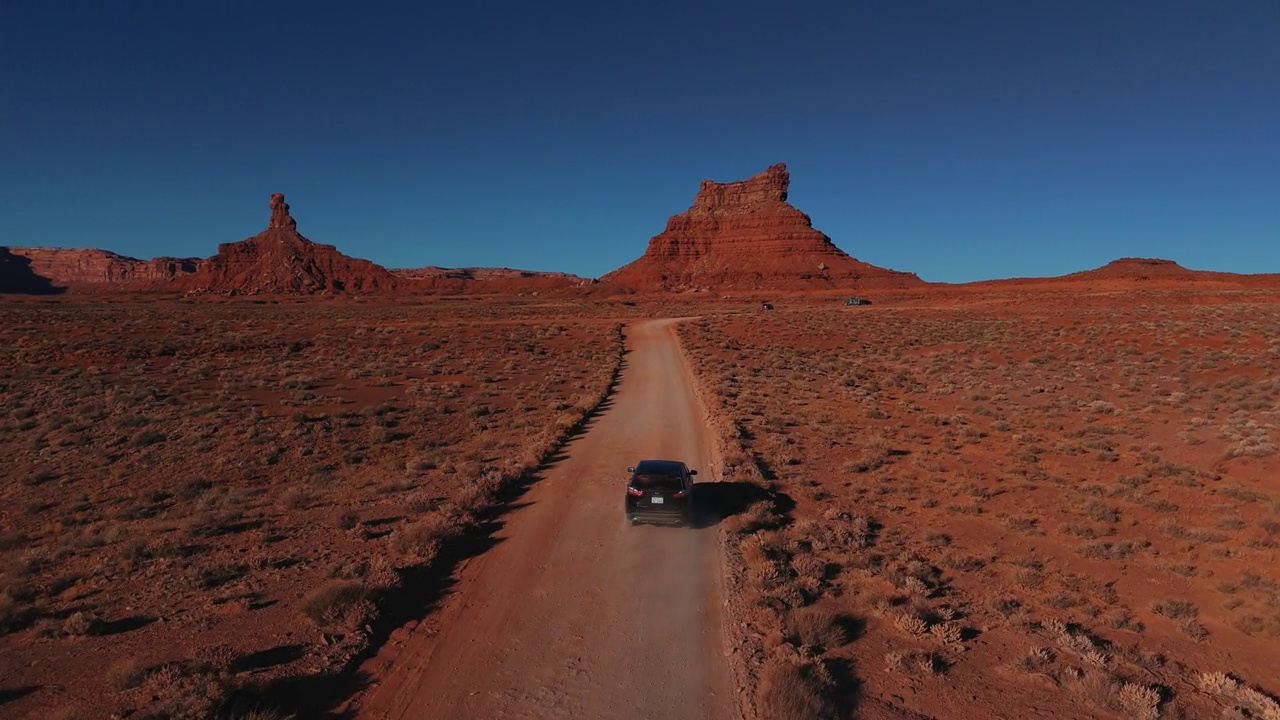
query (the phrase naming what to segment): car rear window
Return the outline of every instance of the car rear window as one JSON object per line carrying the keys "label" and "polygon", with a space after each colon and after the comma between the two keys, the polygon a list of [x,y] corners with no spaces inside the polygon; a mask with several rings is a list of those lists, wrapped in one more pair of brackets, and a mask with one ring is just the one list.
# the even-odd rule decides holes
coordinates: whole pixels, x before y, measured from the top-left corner
{"label": "car rear window", "polygon": [[647,490],[678,490],[682,488],[682,482],[680,476],[662,475],[639,475],[632,479],[632,485],[638,489]]}

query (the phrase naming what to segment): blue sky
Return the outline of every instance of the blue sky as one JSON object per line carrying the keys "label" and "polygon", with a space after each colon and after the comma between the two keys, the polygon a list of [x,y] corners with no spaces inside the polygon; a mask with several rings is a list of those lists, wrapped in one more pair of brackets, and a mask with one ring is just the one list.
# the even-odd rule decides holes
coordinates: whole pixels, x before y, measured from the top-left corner
{"label": "blue sky", "polygon": [[791,200],[845,251],[862,260],[940,281],[1063,274],[1126,256],[1163,257],[1197,269],[1280,273],[1280,4],[1270,0],[1227,2],[753,2],[364,2],[178,3],[150,0],[117,3],[32,0],[0,4],[0,244],[103,248],[134,256],[204,256],[266,228],[268,194],[285,192],[304,236],[388,266],[505,266],[599,276],[638,257],[669,216],[689,207],[701,179],[736,180],[785,161],[792,173]]}

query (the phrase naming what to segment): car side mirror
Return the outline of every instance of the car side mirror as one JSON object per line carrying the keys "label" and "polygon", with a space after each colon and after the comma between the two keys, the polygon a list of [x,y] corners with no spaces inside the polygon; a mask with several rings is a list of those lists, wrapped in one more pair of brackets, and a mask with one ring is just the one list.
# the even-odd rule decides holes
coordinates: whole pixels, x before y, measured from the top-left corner
{"label": "car side mirror", "polygon": [[695,476],[698,474],[696,470],[690,470],[689,473],[690,476]]}
{"label": "car side mirror", "polygon": [[635,467],[632,466],[627,468],[627,472],[635,473]]}

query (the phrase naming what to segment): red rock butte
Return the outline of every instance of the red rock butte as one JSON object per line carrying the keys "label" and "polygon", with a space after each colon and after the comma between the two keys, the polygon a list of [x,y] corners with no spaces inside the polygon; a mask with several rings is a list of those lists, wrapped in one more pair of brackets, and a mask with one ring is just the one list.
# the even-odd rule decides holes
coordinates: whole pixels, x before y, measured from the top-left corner
{"label": "red rock butte", "polygon": [[925,284],[914,274],[885,269],[857,260],[835,246],[829,237],[812,227],[810,217],[787,202],[790,176],[784,164],[777,164],[744,181],[720,183],[704,179],[689,210],[669,218],[665,231],[651,238],[644,256],[602,277],[602,281],[637,290],[666,290],[671,291],[741,289],[780,290],[890,288],[914,287]]}
{"label": "red rock butte", "polygon": [[385,268],[369,261],[350,257],[338,252],[334,246],[314,243],[297,232],[296,221],[291,215],[283,194],[277,193],[271,196],[268,228],[260,234],[239,242],[220,244],[216,255],[200,262],[193,274],[176,279],[175,285],[184,290],[254,295],[260,294],[379,293],[395,291],[397,279]]}

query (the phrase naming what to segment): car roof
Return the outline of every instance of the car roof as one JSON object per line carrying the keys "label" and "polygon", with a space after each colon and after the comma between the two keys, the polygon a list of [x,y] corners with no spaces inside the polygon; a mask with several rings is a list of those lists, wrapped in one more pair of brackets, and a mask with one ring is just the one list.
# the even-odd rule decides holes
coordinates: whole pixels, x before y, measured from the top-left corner
{"label": "car roof", "polygon": [[643,460],[635,465],[635,474],[640,475],[679,475],[683,473],[686,467],[684,463],[679,461],[663,460]]}

